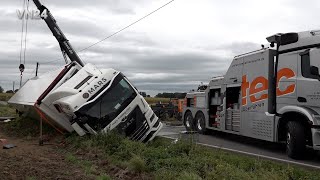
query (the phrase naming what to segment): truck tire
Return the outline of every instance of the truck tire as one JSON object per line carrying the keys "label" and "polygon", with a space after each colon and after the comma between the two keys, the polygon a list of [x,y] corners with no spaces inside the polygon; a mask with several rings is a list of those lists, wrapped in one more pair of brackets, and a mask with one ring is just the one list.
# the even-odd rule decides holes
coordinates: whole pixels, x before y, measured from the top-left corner
{"label": "truck tire", "polygon": [[301,158],[304,154],[306,148],[305,131],[303,126],[298,122],[294,121],[291,121],[287,123],[287,129],[286,146],[286,150],[287,154],[290,158],[297,159]]}
{"label": "truck tire", "polygon": [[207,131],[206,127],[205,118],[204,114],[201,112],[200,112],[196,114],[195,121],[195,127],[198,133],[201,134],[205,134]]}
{"label": "truck tire", "polygon": [[189,110],[184,116],[184,124],[187,131],[193,131],[194,129],[194,122],[192,114]]}

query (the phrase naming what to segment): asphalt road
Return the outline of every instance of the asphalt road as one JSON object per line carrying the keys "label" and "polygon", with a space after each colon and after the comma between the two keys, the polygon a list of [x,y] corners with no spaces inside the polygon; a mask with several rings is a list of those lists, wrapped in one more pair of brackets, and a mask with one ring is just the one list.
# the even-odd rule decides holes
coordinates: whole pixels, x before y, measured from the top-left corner
{"label": "asphalt road", "polygon": [[303,160],[295,160],[288,157],[285,152],[285,146],[280,144],[244,137],[236,135],[219,132],[210,131],[208,135],[193,134],[193,135],[182,133],[186,129],[182,126],[171,126],[165,125],[161,131],[158,135],[161,136],[174,139],[181,138],[193,138],[199,144],[207,146],[214,148],[224,149],[224,150],[263,158],[281,162],[293,164],[307,167],[320,169],[320,152],[313,151],[312,149],[308,149]]}

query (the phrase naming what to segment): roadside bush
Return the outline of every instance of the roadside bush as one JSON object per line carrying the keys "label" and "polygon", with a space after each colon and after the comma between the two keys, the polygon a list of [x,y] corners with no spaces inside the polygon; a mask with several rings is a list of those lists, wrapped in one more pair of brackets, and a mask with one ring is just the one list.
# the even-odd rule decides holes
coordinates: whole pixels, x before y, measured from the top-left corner
{"label": "roadside bush", "polygon": [[0,116],[4,117],[5,116],[11,116],[15,117],[16,116],[16,112],[15,108],[11,107],[13,106],[7,105],[1,105],[0,103]]}
{"label": "roadside bush", "polygon": [[128,165],[129,169],[133,171],[138,173],[145,172],[147,170],[147,166],[145,160],[139,156],[135,155],[133,155],[133,157],[129,160]]}

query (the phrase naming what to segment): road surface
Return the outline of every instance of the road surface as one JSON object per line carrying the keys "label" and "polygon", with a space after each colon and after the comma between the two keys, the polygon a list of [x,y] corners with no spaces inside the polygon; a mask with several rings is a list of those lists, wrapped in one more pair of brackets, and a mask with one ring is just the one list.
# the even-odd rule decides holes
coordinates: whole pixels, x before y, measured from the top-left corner
{"label": "road surface", "polygon": [[218,148],[238,153],[250,155],[282,162],[287,163],[313,168],[320,169],[320,152],[316,152],[308,148],[306,155],[303,160],[294,160],[288,157],[285,152],[285,146],[280,144],[244,137],[236,135],[219,132],[209,132],[209,135],[202,135],[198,134],[188,135],[180,132],[186,131],[185,130],[184,126],[171,126],[165,125],[161,131],[158,135],[161,136],[174,139],[179,138],[193,138],[199,144],[215,148]]}

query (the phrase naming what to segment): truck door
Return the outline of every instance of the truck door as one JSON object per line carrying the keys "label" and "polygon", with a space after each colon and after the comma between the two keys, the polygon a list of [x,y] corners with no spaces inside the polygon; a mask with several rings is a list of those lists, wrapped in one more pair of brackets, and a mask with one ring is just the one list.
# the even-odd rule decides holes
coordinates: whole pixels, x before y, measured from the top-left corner
{"label": "truck door", "polygon": [[320,62],[320,50],[317,48],[313,48],[315,49],[308,50],[302,53],[300,53],[300,55],[298,63],[299,64],[301,68],[299,68],[299,77],[297,81],[297,100],[298,104],[302,105],[315,106],[319,106],[320,94],[320,83],[319,78],[320,78],[319,74]]}
{"label": "truck door", "polygon": [[277,97],[278,109],[281,108],[282,103],[283,104],[296,104],[297,93],[296,88],[297,77],[298,67],[297,69],[298,54],[296,53],[287,53],[289,54],[284,54],[279,56],[279,61],[277,87]]}

